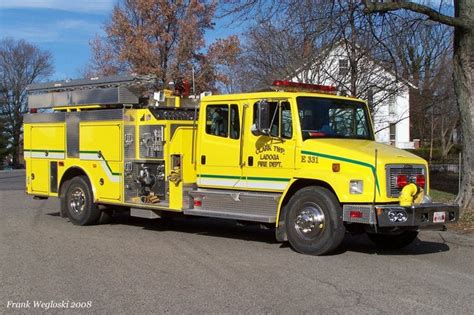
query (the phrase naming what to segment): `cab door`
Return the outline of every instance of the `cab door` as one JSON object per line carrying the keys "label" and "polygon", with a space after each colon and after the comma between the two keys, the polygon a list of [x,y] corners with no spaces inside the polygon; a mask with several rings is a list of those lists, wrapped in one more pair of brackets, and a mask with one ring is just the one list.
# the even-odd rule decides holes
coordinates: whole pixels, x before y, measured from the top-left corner
{"label": "cab door", "polygon": [[245,182],[240,164],[241,108],[238,102],[220,102],[203,104],[204,108],[201,110],[200,123],[201,128],[199,133],[198,144],[197,163],[198,185],[201,187],[207,187],[233,189],[238,189],[245,188]]}
{"label": "cab door", "polygon": [[259,100],[251,101],[247,110],[245,121],[249,123],[245,127],[244,140],[244,165],[243,169],[247,184],[248,189],[262,191],[283,191],[286,187],[294,173],[295,165],[295,151],[296,141],[294,123],[295,119],[289,99],[281,99],[279,100],[265,100],[270,106],[271,127],[268,135],[260,135],[255,132],[257,108]]}

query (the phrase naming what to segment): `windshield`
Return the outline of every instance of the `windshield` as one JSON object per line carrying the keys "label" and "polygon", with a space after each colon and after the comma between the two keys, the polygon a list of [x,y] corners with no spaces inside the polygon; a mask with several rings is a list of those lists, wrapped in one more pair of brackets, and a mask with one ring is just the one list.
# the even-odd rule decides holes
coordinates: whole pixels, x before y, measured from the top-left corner
{"label": "windshield", "polygon": [[314,138],[335,138],[364,139],[373,140],[372,130],[369,123],[368,115],[365,104],[360,102],[337,99],[306,97],[297,97],[298,112],[303,136],[303,140]]}

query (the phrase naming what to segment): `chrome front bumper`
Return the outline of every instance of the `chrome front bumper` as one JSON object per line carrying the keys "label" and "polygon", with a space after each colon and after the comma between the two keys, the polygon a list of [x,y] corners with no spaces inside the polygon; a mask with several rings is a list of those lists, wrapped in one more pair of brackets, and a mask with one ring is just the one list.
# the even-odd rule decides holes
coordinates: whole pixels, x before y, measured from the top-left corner
{"label": "chrome front bumper", "polygon": [[[377,205],[375,209],[377,216],[377,222],[379,227],[406,226],[417,226],[421,227],[428,226],[444,226],[444,224],[456,222],[459,218],[459,206],[455,205],[448,205],[440,203],[430,203],[426,204],[414,205],[410,207],[392,206],[391,205],[381,206]],[[407,220],[404,222],[394,222],[390,218],[390,212],[402,211],[405,211],[407,215]]]}
{"label": "chrome front bumper", "polygon": [[427,203],[415,205],[408,207],[403,207],[395,204],[379,205],[358,205],[352,204],[343,206],[343,221],[351,223],[359,223],[375,225],[379,227],[413,227],[443,229],[445,224],[456,222],[459,218],[459,205],[448,205],[440,203]]}

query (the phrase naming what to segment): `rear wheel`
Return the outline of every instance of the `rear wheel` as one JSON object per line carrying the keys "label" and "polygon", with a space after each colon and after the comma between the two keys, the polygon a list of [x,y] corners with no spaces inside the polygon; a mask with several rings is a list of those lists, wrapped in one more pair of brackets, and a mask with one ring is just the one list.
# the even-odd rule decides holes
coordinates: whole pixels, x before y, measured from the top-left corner
{"label": "rear wheel", "polygon": [[406,230],[396,234],[381,234],[367,233],[369,238],[378,248],[385,249],[399,249],[407,246],[413,242],[417,237],[419,231],[414,231]]}
{"label": "rear wheel", "polygon": [[79,176],[74,178],[70,181],[66,191],[66,194],[63,199],[65,204],[63,205],[66,211],[66,213],[71,222],[76,225],[87,225],[96,224],[100,218],[101,212],[98,207],[93,201],[92,191],[89,183],[86,177],[82,176]]}
{"label": "rear wheel", "polygon": [[316,255],[320,255],[328,253],[338,247],[344,238],[345,230],[342,219],[342,211],[339,203],[334,194],[325,188],[312,186],[302,189],[293,195],[287,205],[288,209],[285,222],[287,231],[288,239],[292,247],[297,251],[304,254]]}

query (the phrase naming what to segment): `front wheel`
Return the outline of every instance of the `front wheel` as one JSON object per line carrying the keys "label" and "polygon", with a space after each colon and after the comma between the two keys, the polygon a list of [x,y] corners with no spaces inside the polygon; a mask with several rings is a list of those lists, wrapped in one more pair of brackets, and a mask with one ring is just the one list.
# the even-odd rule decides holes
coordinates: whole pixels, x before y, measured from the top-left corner
{"label": "front wheel", "polygon": [[304,254],[317,255],[322,255],[330,252],[338,247],[344,238],[345,230],[342,218],[342,210],[338,201],[332,192],[325,188],[321,187],[310,186],[302,189],[292,196],[287,206],[286,224],[288,239],[292,247],[297,251]]}
{"label": "front wheel", "polygon": [[399,249],[407,246],[413,242],[418,236],[418,231],[406,230],[396,234],[381,234],[367,233],[369,238],[378,248],[385,249]]}
{"label": "front wheel", "polygon": [[96,224],[100,218],[101,212],[98,207],[93,201],[92,191],[86,177],[82,176],[79,176],[72,179],[69,183],[64,200],[64,206],[67,215],[71,222],[76,225],[87,225]]}

